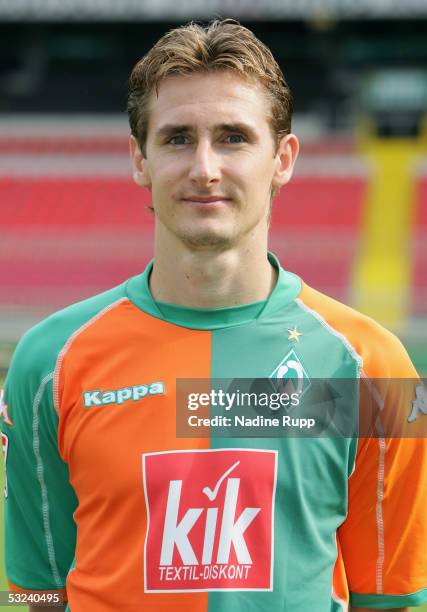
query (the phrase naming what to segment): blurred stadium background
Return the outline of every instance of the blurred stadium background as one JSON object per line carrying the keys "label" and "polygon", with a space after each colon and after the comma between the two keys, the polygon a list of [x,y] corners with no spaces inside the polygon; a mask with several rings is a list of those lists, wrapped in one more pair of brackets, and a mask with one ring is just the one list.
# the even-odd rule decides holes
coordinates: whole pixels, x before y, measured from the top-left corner
{"label": "blurred stadium background", "polygon": [[285,267],[296,272],[313,286],[377,318],[401,337],[420,372],[427,377],[427,3],[423,0],[213,0],[184,0],[175,3],[159,0],[0,0],[0,272],[0,381],[4,377],[16,340],[27,328],[56,309],[110,287],[143,269],[152,252],[152,219],[147,207],[149,194],[137,188],[131,180],[127,149],[126,82],[132,66],[166,30],[192,19],[206,21],[217,16],[238,18],[272,48],[295,95],[294,129],[303,144],[294,179],[275,201],[270,245]]}

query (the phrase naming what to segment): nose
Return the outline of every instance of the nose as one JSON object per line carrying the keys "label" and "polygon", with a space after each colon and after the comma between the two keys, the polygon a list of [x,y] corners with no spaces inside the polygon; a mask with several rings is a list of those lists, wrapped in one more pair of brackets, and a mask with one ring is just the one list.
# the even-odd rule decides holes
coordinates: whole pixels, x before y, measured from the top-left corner
{"label": "nose", "polygon": [[219,160],[216,153],[212,149],[210,142],[206,141],[199,141],[195,150],[189,174],[189,179],[200,186],[207,186],[219,182],[220,178],[220,171]]}

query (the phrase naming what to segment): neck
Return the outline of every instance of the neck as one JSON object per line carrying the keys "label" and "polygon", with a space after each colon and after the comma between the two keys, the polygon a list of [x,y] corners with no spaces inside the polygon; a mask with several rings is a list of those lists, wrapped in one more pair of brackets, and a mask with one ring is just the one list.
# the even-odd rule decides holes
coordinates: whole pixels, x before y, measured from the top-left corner
{"label": "neck", "polygon": [[156,301],[196,308],[220,308],[240,305],[267,299],[273,289],[277,279],[277,273],[267,259],[267,235],[263,240],[253,236],[230,248],[218,250],[210,248],[190,248],[174,237],[164,241],[156,234],[154,254],[154,265],[150,280],[150,290]]}

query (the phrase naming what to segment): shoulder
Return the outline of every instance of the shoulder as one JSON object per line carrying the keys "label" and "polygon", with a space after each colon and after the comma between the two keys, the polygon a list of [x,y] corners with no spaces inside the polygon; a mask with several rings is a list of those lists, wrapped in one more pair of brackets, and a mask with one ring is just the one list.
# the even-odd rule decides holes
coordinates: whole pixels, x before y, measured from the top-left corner
{"label": "shoulder", "polygon": [[92,319],[122,300],[126,299],[126,283],[125,283],[107,291],[67,307],[54,313],[27,331],[21,339],[18,344],[11,363],[7,380],[25,377],[30,375],[40,381],[54,370],[58,354],[73,334]]}
{"label": "shoulder", "polygon": [[416,372],[402,343],[395,335],[371,318],[344,304],[302,283],[301,291],[297,299],[300,307],[308,311],[333,333],[341,335],[361,359],[363,363],[363,370],[366,375],[373,378],[385,378],[394,377],[398,378],[417,377]]}

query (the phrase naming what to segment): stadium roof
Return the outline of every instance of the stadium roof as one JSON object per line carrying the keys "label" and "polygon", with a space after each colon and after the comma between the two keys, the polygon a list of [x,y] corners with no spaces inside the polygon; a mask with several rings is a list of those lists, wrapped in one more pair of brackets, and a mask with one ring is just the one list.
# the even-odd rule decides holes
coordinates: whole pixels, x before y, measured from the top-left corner
{"label": "stadium roof", "polygon": [[139,20],[143,21],[166,20],[186,20],[193,19],[207,20],[218,15],[236,17],[243,20],[322,19],[393,19],[427,17],[427,2],[423,0],[355,0],[280,0],[216,0],[182,0],[178,3],[167,0],[12,0],[0,0],[0,19],[7,21],[53,21],[72,20],[80,22],[85,21],[118,21]]}

